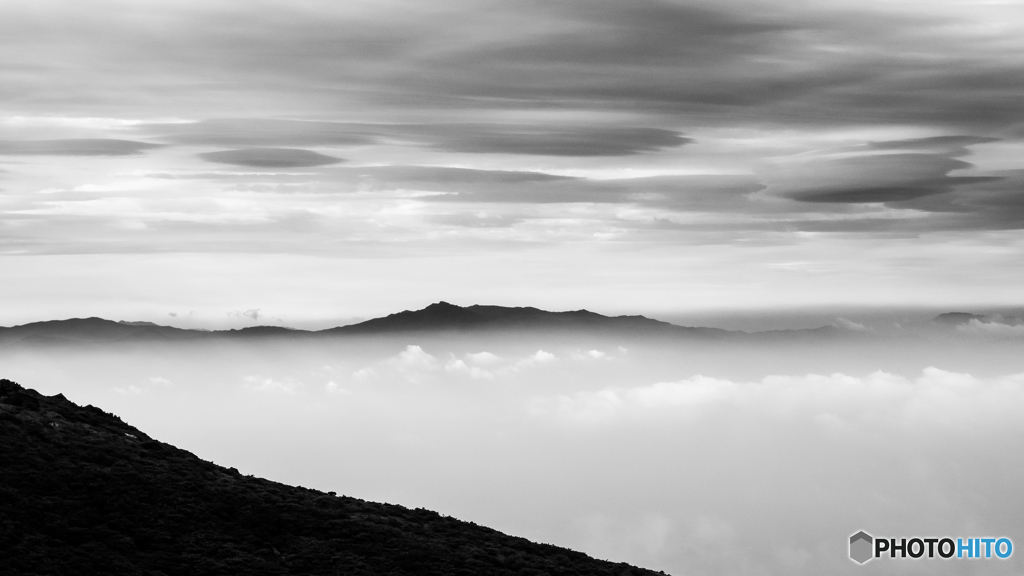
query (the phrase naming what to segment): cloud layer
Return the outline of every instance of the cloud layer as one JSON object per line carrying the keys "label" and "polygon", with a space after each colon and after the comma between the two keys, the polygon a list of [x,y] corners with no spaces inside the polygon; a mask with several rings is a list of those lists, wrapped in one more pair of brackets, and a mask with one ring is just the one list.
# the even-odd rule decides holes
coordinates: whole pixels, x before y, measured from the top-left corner
{"label": "cloud layer", "polygon": [[210,162],[258,168],[296,168],[322,166],[339,163],[344,160],[307,150],[284,148],[251,148],[202,153],[198,157]]}
{"label": "cloud layer", "polygon": [[86,139],[0,141],[0,156],[7,155],[106,156],[113,156],[136,155],[153,148],[159,148],[158,144],[125,140],[109,139]]}
{"label": "cloud layer", "polygon": [[[877,560],[861,568],[848,560],[847,541],[857,529],[879,534],[1005,535],[1017,540],[1024,503],[1016,484],[1024,469],[1012,455],[1022,450],[1024,391],[1019,345],[998,346],[994,339],[967,350],[963,340],[880,340],[873,350],[820,341],[784,347],[765,343],[704,347],[585,341],[589,338],[532,336],[347,338],[343,341],[174,344],[68,350],[42,346],[0,352],[7,374],[48,394],[62,393],[77,402],[102,406],[160,439],[246,473],[358,497],[432,509],[507,532],[675,574],[817,575],[891,571],[894,564]],[[960,574],[964,563],[925,559],[896,565],[910,574]],[[1016,574],[1021,565],[1014,560],[985,564],[985,573]],[[901,369],[859,369],[852,364],[891,365],[896,359]],[[832,372],[809,369],[814,364],[846,368]],[[706,359],[721,355],[718,368]]]}

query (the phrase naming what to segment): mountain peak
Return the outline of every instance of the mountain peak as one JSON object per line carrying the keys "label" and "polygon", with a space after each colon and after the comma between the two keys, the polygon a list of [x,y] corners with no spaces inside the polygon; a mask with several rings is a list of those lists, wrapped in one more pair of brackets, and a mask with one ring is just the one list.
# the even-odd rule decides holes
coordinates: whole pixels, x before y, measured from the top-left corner
{"label": "mountain peak", "polygon": [[639,331],[693,330],[638,316],[625,316],[609,317],[582,309],[574,311],[554,312],[531,307],[509,307],[493,305],[475,305],[463,307],[440,300],[420,310],[408,310],[356,324],[330,330],[345,333],[417,331],[512,330],[536,329],[545,330],[619,330]]}

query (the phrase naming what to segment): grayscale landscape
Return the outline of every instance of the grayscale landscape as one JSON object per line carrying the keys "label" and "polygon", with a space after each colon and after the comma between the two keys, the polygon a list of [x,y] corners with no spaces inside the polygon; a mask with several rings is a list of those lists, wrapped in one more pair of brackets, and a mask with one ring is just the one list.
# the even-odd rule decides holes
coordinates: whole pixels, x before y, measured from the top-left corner
{"label": "grayscale landscape", "polygon": [[1022,550],[1004,559],[850,559],[850,537],[860,531],[879,537],[1005,537],[1024,547],[1024,197],[1024,5],[1014,0],[847,0],[327,1],[0,1],[0,457],[0,553],[14,549],[16,573],[92,574],[107,559],[124,574],[650,574],[692,575],[1021,574]]}

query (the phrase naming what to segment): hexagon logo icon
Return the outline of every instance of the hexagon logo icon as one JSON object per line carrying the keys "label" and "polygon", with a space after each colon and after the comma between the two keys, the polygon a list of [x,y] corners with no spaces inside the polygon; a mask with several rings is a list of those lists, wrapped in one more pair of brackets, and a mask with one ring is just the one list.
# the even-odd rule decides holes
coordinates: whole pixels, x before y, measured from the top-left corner
{"label": "hexagon logo icon", "polygon": [[863,531],[860,531],[850,537],[849,552],[851,559],[859,564],[863,564],[872,558],[873,554],[872,550],[873,544],[873,537]]}

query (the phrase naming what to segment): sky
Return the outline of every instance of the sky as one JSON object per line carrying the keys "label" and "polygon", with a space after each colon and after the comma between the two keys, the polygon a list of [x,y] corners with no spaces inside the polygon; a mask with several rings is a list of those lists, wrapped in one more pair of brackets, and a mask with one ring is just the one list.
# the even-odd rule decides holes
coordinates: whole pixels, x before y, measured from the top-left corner
{"label": "sky", "polygon": [[1024,265],[1024,4],[1006,1],[637,1],[535,2],[270,1],[68,2],[0,2],[0,298],[0,326],[80,315],[209,327],[271,323],[305,326],[372,317],[439,301],[657,314],[704,310],[773,310],[815,306],[1018,306]]}

